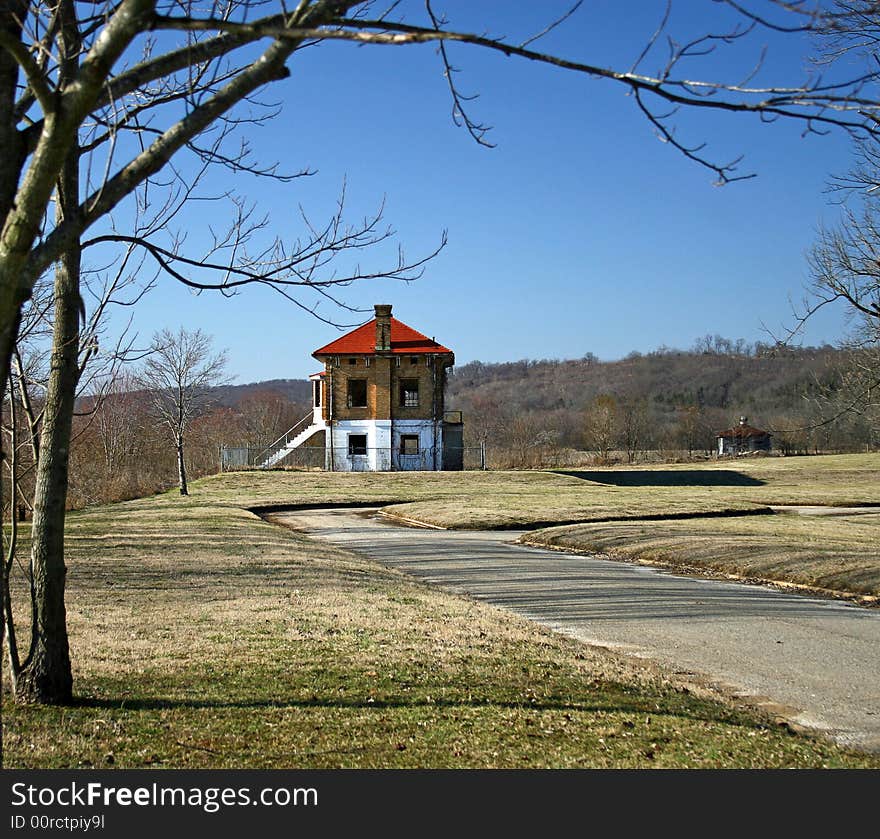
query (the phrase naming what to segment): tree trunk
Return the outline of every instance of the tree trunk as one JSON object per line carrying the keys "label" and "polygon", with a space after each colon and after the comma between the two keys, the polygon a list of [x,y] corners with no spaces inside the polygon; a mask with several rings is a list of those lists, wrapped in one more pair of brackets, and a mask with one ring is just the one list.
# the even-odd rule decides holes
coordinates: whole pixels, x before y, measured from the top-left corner
{"label": "tree trunk", "polygon": [[[64,540],[70,442],[76,390],[79,378],[79,325],[82,302],[80,292],[81,251],[78,239],[73,239],[56,265],[54,286],[55,314],[49,379],[46,393],[39,459],[37,465],[32,529],[33,619],[31,649],[15,682],[16,701],[61,704],[72,699],[72,675],[66,622]],[[79,178],[80,150],[74,143],[69,150],[56,185],[56,223],[75,221],[79,210]],[[61,23],[59,38],[62,56],[59,74],[62,83],[74,78],[80,50],[75,11],[67,0],[59,4]]]}
{"label": "tree trunk", "polygon": [[186,472],[184,457],[184,440],[182,434],[177,434],[176,443],[178,467],[180,493],[183,497],[188,495],[188,490]]}
{"label": "tree trunk", "polygon": [[[30,653],[15,683],[15,696],[18,701],[57,704],[69,702],[72,696],[72,678],[66,622],[65,591],[64,533],[68,477],[69,452],[75,395],[79,375],[78,360],[78,342],[80,305],[79,282],[80,256],[79,247],[75,244],[62,258],[56,269],[55,282],[55,318],[50,372],[37,468],[32,529],[32,562],[34,593],[34,634]],[[78,162],[73,155],[73,161],[65,174],[71,174]]]}

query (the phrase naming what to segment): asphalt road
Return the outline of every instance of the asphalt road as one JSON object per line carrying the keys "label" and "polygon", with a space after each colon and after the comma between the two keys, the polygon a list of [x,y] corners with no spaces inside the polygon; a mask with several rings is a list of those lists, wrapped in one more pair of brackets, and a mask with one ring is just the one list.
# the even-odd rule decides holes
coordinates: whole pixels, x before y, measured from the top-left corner
{"label": "asphalt road", "polygon": [[513,545],[520,532],[445,531],[396,526],[370,513],[334,509],[276,513],[273,519],[439,585],[507,609],[577,639],[644,657],[770,708],[797,724],[821,730],[842,744],[880,752],[880,612],[844,603],[782,592],[766,587],[686,577],[632,564]]}

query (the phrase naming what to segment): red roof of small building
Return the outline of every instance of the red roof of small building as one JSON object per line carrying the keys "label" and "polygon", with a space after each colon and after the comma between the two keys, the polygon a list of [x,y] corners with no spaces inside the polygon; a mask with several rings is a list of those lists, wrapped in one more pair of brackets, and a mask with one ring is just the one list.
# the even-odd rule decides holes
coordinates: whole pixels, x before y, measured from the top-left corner
{"label": "red roof of small building", "polygon": [[[368,322],[313,352],[314,357],[325,355],[346,355],[350,354],[363,355],[376,354],[376,318]],[[391,354],[452,353],[452,351],[391,316]]]}
{"label": "red roof of small building", "polygon": [[725,437],[730,437],[743,439],[744,438],[771,436],[769,432],[747,425],[741,424],[729,429],[717,432],[716,438]]}

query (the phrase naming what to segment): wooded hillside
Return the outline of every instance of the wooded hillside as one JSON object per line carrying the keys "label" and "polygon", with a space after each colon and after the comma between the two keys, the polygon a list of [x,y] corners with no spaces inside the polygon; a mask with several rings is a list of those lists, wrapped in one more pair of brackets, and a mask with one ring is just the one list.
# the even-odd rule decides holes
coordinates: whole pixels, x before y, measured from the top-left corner
{"label": "wooded hillside", "polygon": [[716,433],[734,425],[745,415],[751,424],[773,432],[776,449],[788,452],[823,450],[861,450],[877,442],[870,418],[851,414],[812,430],[804,430],[829,415],[844,355],[834,348],[772,349],[758,345],[754,347],[707,336],[690,352],[664,348],[645,355],[634,353],[620,361],[602,362],[591,355],[575,360],[526,360],[496,364],[474,362],[455,368],[449,382],[447,408],[464,411],[467,442],[500,445],[525,462],[533,460],[535,448],[585,448],[607,458],[612,451],[623,451],[631,461],[647,450],[712,453]]}
{"label": "wooded hillside", "polygon": [[[490,468],[557,466],[584,462],[611,463],[713,456],[717,432],[735,425],[744,414],[753,425],[772,432],[774,451],[787,454],[875,449],[878,443],[876,416],[848,413],[824,425],[820,421],[835,412],[833,397],[845,354],[830,347],[778,351],[708,337],[690,352],[663,348],[645,355],[633,354],[623,360],[603,362],[591,355],[575,360],[525,360],[495,364],[471,362],[452,369],[447,388],[446,409],[463,411],[466,447],[485,446]],[[172,486],[175,476],[174,450],[150,406],[150,401],[131,376],[122,375],[100,396],[80,399],[71,454],[70,507],[145,495]],[[268,446],[311,410],[309,381],[284,379],[211,388],[206,411],[194,421],[187,437],[187,466],[193,477],[219,470],[220,445]],[[33,481],[33,455],[27,413],[20,404],[15,413],[16,471],[24,499]],[[13,427],[7,398],[6,427],[9,436]],[[38,424],[41,396],[37,392],[34,406]]]}

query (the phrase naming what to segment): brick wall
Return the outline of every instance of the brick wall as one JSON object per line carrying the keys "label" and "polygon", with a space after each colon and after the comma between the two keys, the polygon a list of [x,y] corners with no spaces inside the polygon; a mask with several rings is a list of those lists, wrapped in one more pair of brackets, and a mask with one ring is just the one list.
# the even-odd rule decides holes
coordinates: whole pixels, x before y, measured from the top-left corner
{"label": "brick wall", "polygon": [[[329,401],[326,391],[326,383],[332,380],[334,420],[377,419],[432,419],[436,408],[438,419],[442,419],[444,389],[446,370],[444,363],[450,360],[448,356],[427,356],[423,354],[412,356],[395,354],[384,356],[370,356],[370,367],[366,366],[366,356],[339,356],[339,366],[334,366],[334,358],[325,359],[326,369],[323,416],[326,422],[329,417]],[[350,379],[366,379],[367,406],[362,408],[348,407],[348,384]],[[404,407],[400,405],[400,380],[418,380],[419,407]]]}

